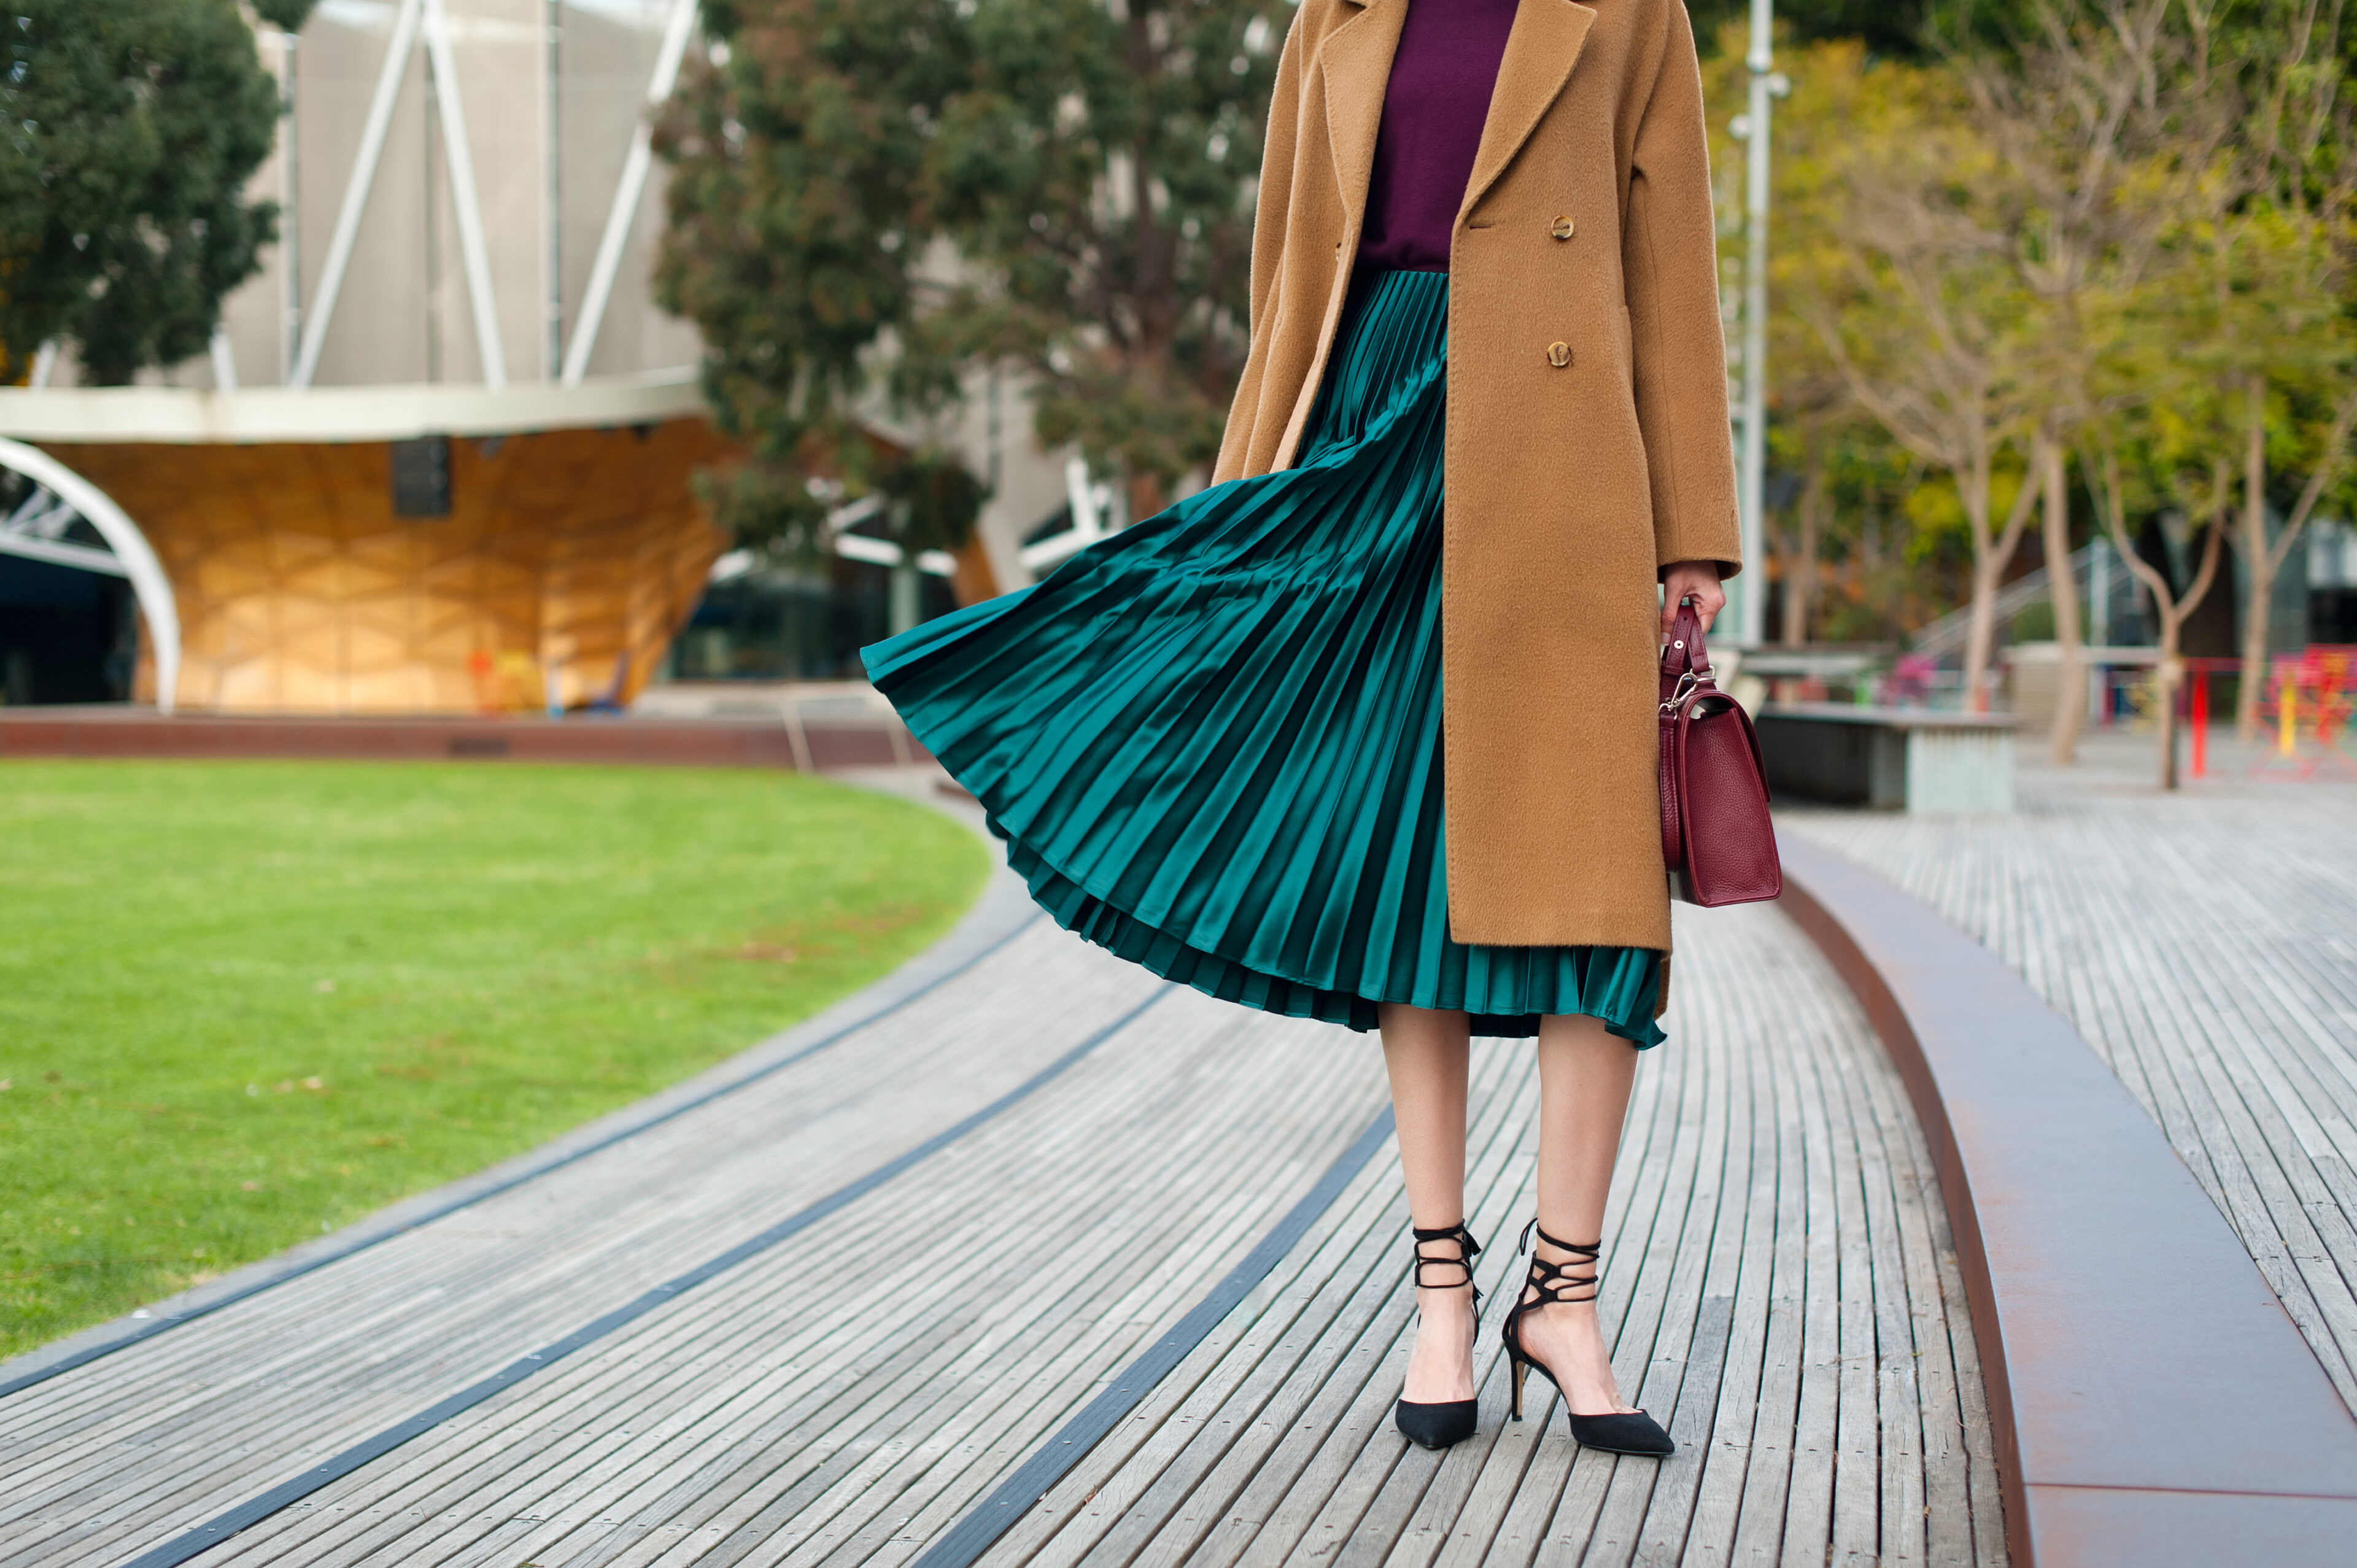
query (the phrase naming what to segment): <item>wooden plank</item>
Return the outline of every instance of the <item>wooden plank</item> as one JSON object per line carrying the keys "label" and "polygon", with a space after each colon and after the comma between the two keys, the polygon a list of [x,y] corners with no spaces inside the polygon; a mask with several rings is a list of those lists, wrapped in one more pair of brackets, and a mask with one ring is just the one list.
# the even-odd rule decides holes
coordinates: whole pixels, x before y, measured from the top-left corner
{"label": "wooden plank", "polygon": [[[178,1364],[209,1367],[221,1365],[224,1352],[234,1359],[242,1348],[235,1341],[220,1337],[207,1338],[207,1331],[183,1330],[163,1340],[141,1347],[147,1376],[157,1368],[171,1363],[174,1347],[187,1348]],[[12,1400],[0,1410],[0,1419],[16,1427],[30,1420],[40,1423],[45,1440],[53,1443],[64,1428],[57,1417],[71,1403],[69,1391],[53,1383],[44,1393]],[[796,1067],[797,1081],[808,1086],[812,1071],[823,1072],[830,1064],[853,1065],[873,1053],[875,1047],[863,1040],[861,1050]],[[297,1281],[281,1286],[274,1298],[282,1301],[296,1299],[307,1287],[320,1283]],[[84,1391],[104,1391],[104,1374],[93,1369],[73,1385]],[[392,1267],[382,1252],[371,1258],[347,1260],[344,1268]],[[663,1133],[658,1129],[642,1133],[634,1147],[644,1149]],[[462,1219],[442,1231],[444,1237],[466,1233]],[[804,1097],[821,1110],[829,1103],[823,1094]],[[712,1152],[709,1138],[699,1140],[707,1158]],[[758,1094],[760,1086],[752,1086],[739,1094]],[[217,1331],[221,1326],[217,1320],[207,1330]],[[726,1108],[713,1107],[716,1114]]]}
{"label": "wooden plank", "polygon": [[[457,1463],[462,1470],[476,1475],[497,1473],[496,1455],[486,1453],[479,1436],[488,1424],[479,1415],[470,1421],[465,1418],[434,1436],[446,1444],[455,1441],[463,1446],[471,1440],[475,1444],[472,1452],[462,1453]],[[395,1477],[436,1462],[435,1442],[429,1440],[422,1449],[414,1447],[394,1470]],[[571,1385],[567,1380],[578,1380],[583,1363],[575,1364],[552,1383],[541,1385],[535,1393],[543,1402],[566,1394]],[[711,1294],[702,1296],[703,1304],[729,1298],[732,1294],[741,1298],[747,1282],[741,1278],[734,1283],[734,1293],[726,1283],[716,1283]],[[728,1315],[733,1325],[748,1316],[738,1310]],[[760,1283],[757,1274],[752,1282],[757,1290]],[[815,1261],[826,1262],[823,1251]],[[256,1532],[258,1537],[266,1536],[267,1530]],[[794,1254],[788,1253],[790,1268]],[[644,1341],[646,1331],[641,1331],[640,1343]],[[657,1324],[654,1331],[659,1333],[662,1325]]]}
{"label": "wooden plank", "polygon": [[1767,1299],[1758,1402],[1736,1515],[1729,1561],[1768,1564],[1781,1560],[1792,1472],[1796,1464],[1802,1382],[1803,1327],[1806,1315],[1807,1176],[1802,1086],[1789,1062],[1797,1045],[1779,1031],[1761,1054],[1775,1122],[1775,1215],[1769,1244]]}
{"label": "wooden plank", "polygon": [[[1746,1131],[1744,1204],[1727,1347],[1707,1437],[1708,1460],[1694,1486],[1690,1516],[1676,1556],[1701,1568],[1717,1568],[1730,1560],[1749,1457],[1760,1412],[1760,1397],[1770,1328],[1776,1211],[1778,1141],[1772,1090],[1759,1053],[1737,1050],[1728,1078],[1749,1118]],[[1725,1031],[1725,1019],[1713,1017],[1714,1033]]]}
{"label": "wooden plank", "polygon": [[[361,1422],[354,1423],[348,1408],[342,1428],[317,1420],[321,1394],[339,1391],[333,1376],[315,1380],[293,1378],[281,1371],[265,1380],[253,1373],[243,1374],[235,1386],[253,1389],[261,1396],[229,1423],[215,1422],[204,1439],[190,1435],[205,1429],[193,1424],[180,1434],[182,1444],[208,1440],[220,1443],[242,1466],[224,1477],[221,1466],[197,1472],[193,1484],[187,1466],[148,1464],[146,1476],[155,1482],[152,1498],[113,1482],[125,1461],[119,1457],[128,1448],[136,1459],[135,1427],[133,1444],[125,1444],[117,1432],[114,1454],[82,1470],[114,1518],[82,1541],[84,1547],[138,1532],[152,1534],[194,1514],[198,1518],[253,1488],[245,1473],[280,1474],[299,1465],[301,1454],[339,1446],[350,1433],[388,1418],[395,1406],[402,1414],[424,1401],[401,1378],[354,1356],[359,1364],[353,1369],[379,1381],[352,1380],[340,1386],[361,1398],[347,1402],[357,1407]],[[746,1179],[731,1204],[726,1192],[716,1192],[706,1200],[712,1218],[703,1224],[683,1223],[683,1216],[674,1216],[670,1255],[619,1259],[610,1244],[576,1249],[580,1267],[619,1272],[619,1281],[603,1287],[611,1294],[634,1293],[656,1277],[647,1264],[693,1262],[694,1253],[707,1255],[719,1246],[814,1196],[810,1187],[834,1177],[826,1149],[813,1148],[816,1157],[796,1170],[794,1182],[780,1183],[773,1151],[759,1163],[737,1162],[735,1167]],[[486,1320],[478,1306],[453,1321],[446,1316],[436,1323],[433,1312],[411,1315],[426,1320],[423,1328],[413,1328],[407,1337],[415,1365],[446,1387],[475,1370],[468,1359],[479,1353],[491,1365],[504,1360],[529,1345],[516,1343],[519,1330],[530,1332],[532,1324],[508,1325]],[[945,1086],[921,1101],[902,1097],[897,1104],[867,1106],[875,1100],[874,1088],[864,1089],[850,1108],[876,1123],[878,1131],[847,1141],[836,1154],[858,1159],[907,1140],[909,1122],[921,1130],[927,1116],[926,1100],[942,1100],[945,1109],[961,1112],[974,1102],[968,1098],[962,1106],[950,1098],[962,1081],[970,1084],[977,1069],[984,1075],[982,1088],[1005,1079],[1035,1047],[1027,1040],[1022,1052],[1004,1065],[979,1064],[963,1075],[935,1073],[933,1080]],[[261,1423],[284,1420],[286,1408],[308,1402],[311,1405],[317,1436],[293,1451],[294,1466],[287,1463],[285,1440],[255,1453],[245,1434]],[[316,1307],[317,1298],[335,1271],[329,1270],[291,1285],[294,1294],[283,1303],[263,1296],[223,1314],[223,1317]],[[63,1384],[93,1373],[120,1383],[124,1368],[145,1355],[150,1347],[141,1346],[57,1381]],[[621,1179],[644,1178],[644,1160],[623,1160],[627,1146],[585,1163],[595,1175],[602,1162],[622,1165]],[[554,1296],[545,1309],[554,1322],[567,1328],[586,1315],[580,1301]],[[562,1271],[545,1277],[540,1287],[544,1295],[561,1292],[568,1281]],[[178,1332],[191,1337],[209,1337],[214,1319]],[[153,1424],[158,1418],[154,1410],[139,1411],[135,1400],[132,1420]],[[176,1419],[188,1416],[167,1398],[152,1402]],[[439,1330],[440,1347],[420,1344],[425,1329]],[[412,1239],[406,1238],[379,1250],[381,1254],[393,1253]],[[1102,990],[1082,973],[1080,991]],[[478,1353],[468,1348],[476,1337],[485,1340],[488,1348]],[[151,1343],[157,1348],[171,1348],[172,1336]],[[1035,1031],[1052,1044],[1058,1031]],[[1122,985],[1134,990],[1136,982],[1121,973]],[[285,1355],[300,1354],[299,1340]],[[59,1386],[55,1382],[31,1392],[39,1393]],[[641,1226],[661,1219],[657,1214],[640,1221]],[[682,1149],[682,1157],[693,1159],[692,1151]],[[682,1248],[694,1250],[690,1256],[681,1257]],[[177,1356],[187,1352],[172,1347]],[[243,1454],[234,1447],[244,1443]]]}
{"label": "wooden plank", "polygon": [[[1100,1090],[1111,1090],[1128,1100],[1168,1091],[1157,1089],[1155,1070],[1138,1071],[1140,1060],[1150,1069],[1169,1066],[1180,1055],[1167,1039],[1137,1041],[1126,1058],[1107,1063],[1097,1076]],[[1044,1097],[1039,1112],[1045,1126],[1060,1122],[1102,1124],[1110,1128],[1135,1125],[1114,1103],[1093,1108],[1085,1099],[1058,1105]],[[906,1398],[889,1386],[880,1391],[871,1386],[856,1391],[871,1413],[851,1421],[852,1444],[872,1445],[880,1438],[889,1441],[890,1426],[877,1428],[874,1411],[901,1408]],[[1054,1272],[1055,1249],[1063,1243],[1060,1231],[1042,1229],[1028,1232],[1048,1262],[1024,1257],[1030,1282],[1052,1299],[1057,1290],[1070,1283]],[[640,1343],[618,1344],[614,1353],[634,1370],[643,1363],[677,1368],[662,1343],[646,1343],[644,1335]],[[738,1315],[731,1297],[762,1291],[764,1283],[757,1270],[726,1291],[717,1291],[704,1299],[711,1304],[707,1311],[732,1319]],[[945,1220],[963,1213],[968,1223],[990,1230],[996,1223],[994,1217],[976,1213],[963,1189],[946,1193],[939,1199],[946,1208]],[[587,1388],[584,1397],[593,1403],[599,1393],[596,1360],[565,1374],[574,1383]],[[693,1341],[701,1313],[691,1311],[673,1314],[668,1336],[674,1340],[683,1336]],[[1243,1102],[1248,1085],[1241,1089],[1230,1086],[1228,1091],[1235,1102],[1222,1107],[1231,1121],[1243,1122],[1247,1108]],[[1116,1248],[1122,1234],[1118,1229],[1098,1225],[1088,1232],[1105,1249]],[[808,1274],[808,1264],[790,1256],[775,1260],[774,1268],[791,1277]],[[1084,1160],[1100,1175],[1104,1169],[1096,1148],[1067,1150],[1066,1157]],[[1028,1161],[1037,1157],[1036,1141],[1017,1140],[1007,1157]],[[1137,1269],[1148,1273],[1160,1266],[1150,1249],[1135,1262]],[[920,1211],[913,1217],[915,1231],[921,1233],[936,1229]],[[957,1296],[957,1273],[953,1272],[941,1276],[951,1298]],[[1085,1257],[1074,1262],[1069,1259],[1058,1266],[1085,1271],[1089,1262]],[[942,1165],[943,1179],[956,1179],[954,1160]],[[996,1259],[1009,1252],[1020,1256],[1018,1249],[999,1249],[985,1254]],[[986,1154],[989,1138],[977,1135],[976,1149]],[[1085,1087],[1085,1075],[1075,1074],[1074,1093]],[[1134,1145],[1142,1152],[1157,1146],[1150,1140]],[[839,1244],[821,1237],[819,1244],[839,1251]],[[898,1280],[896,1275],[884,1281],[888,1295]],[[684,1369],[689,1384],[694,1382],[693,1364]],[[1238,1174],[1249,1177],[1251,1166],[1240,1165]],[[912,1374],[920,1385],[927,1380],[922,1370]],[[1223,1027],[1232,1028],[1229,1019],[1215,1014]],[[550,1385],[552,1395],[565,1387],[563,1381]],[[1015,1390],[1024,1386],[1018,1380],[1008,1386]],[[856,1311],[859,1303],[855,1299],[846,1305]],[[988,1292],[988,1279],[976,1280]],[[1167,1168],[1160,1178],[1168,1185]],[[480,1466],[465,1465],[470,1472]],[[818,1261],[826,1262],[823,1251]]]}
{"label": "wooden plank", "polygon": [[[1697,1005],[1687,1016],[1686,1032],[1709,1056],[1706,1066],[1724,1103],[1726,1151],[1718,1176],[1710,1254],[1699,1286],[1700,1317],[1673,1434],[1700,1462],[1668,1468],[1648,1511],[1636,1548],[1640,1561],[1723,1559],[1757,1395],[1760,1351],[1765,1325],[1765,1227],[1773,1221],[1772,1186],[1760,1179],[1763,1162],[1772,1160],[1772,1136],[1737,1020],[1727,1015],[1739,979],[1724,964],[1725,944],[1702,943]],[[1716,1481],[1715,1510],[1705,1510],[1703,1487]]]}
{"label": "wooden plank", "polygon": [[[1301,1362],[1283,1350],[1306,1342],[1288,1334],[1275,1354],[1248,1366],[1240,1356],[1205,1380],[1189,1401],[1206,1412],[1195,1433],[1157,1434],[1154,1443],[1171,1451],[1152,1482],[1090,1548],[1096,1561],[1170,1564],[1222,1555],[1226,1546],[1205,1548],[1201,1539],[1223,1522],[1242,1519],[1229,1508],[1236,1493],[1260,1473],[1282,1434],[1295,1429],[1310,1385],[1294,1376]],[[1349,1282],[1352,1294],[1340,1312],[1361,1326],[1406,1292],[1405,1223],[1397,1197],[1396,1165],[1386,1166],[1383,1195],[1350,1260],[1327,1288]],[[1497,1133],[1510,1094],[1501,1094],[1498,1081],[1503,1053],[1484,1047],[1472,1088],[1468,1189],[1469,1222],[1479,1234],[1497,1235],[1502,1219],[1495,1201],[1482,1204],[1484,1186],[1506,1155]],[[1478,1271],[1485,1280],[1495,1276],[1495,1242]],[[1123,1482],[1146,1466],[1134,1460],[1124,1467]],[[1227,1545],[1238,1542],[1242,1523],[1229,1523]],[[1311,1303],[1303,1313],[1315,1325],[1318,1307]]]}
{"label": "wooden plank", "polygon": [[2044,771],[2017,817],[1998,824],[1794,812],[1791,823],[1894,877],[1982,940],[2078,1026],[2147,1110],[2236,1230],[2346,1400],[2357,1401],[2357,1283],[2339,1263],[2357,1248],[2357,1187],[2349,1178],[2357,1147],[2357,796],[2339,785],[2158,798],[2119,791],[2103,772]]}
{"label": "wooden plank", "polygon": [[[1536,1082],[1527,1042],[1477,1044],[1467,1199],[1492,1300],[1477,1356],[1482,1431],[1445,1455],[1411,1449],[1390,1427],[1414,1316],[1395,1155],[1371,1164],[1268,1279],[988,1554],[991,1564],[1448,1564],[1824,1562],[1833,1547],[1901,1563],[2003,1562],[1986,1416],[1927,1156],[1889,1066],[1823,961],[1772,909],[1681,918],[1682,992],[1670,1045],[1642,1063],[1607,1218],[1606,1323],[1624,1386],[1669,1421],[1683,1452],[1664,1466],[1577,1450],[1537,1383],[1529,1421],[1509,1423],[1496,1322],[1523,1273],[1509,1240],[1529,1213]],[[215,1568],[339,1568],[393,1560],[424,1568],[900,1565],[959,1518],[1241,1253],[1382,1101],[1373,1043],[1317,1026],[1262,1018],[1190,996],[1158,1010],[1046,1091],[882,1192],[209,1554]],[[118,1406],[149,1389],[178,1400],[193,1442],[254,1431],[322,1399],[329,1423],[414,1404],[416,1387],[511,1345],[479,1299],[553,1315],[591,1266],[641,1276],[736,1235],[877,1146],[872,1127],[1036,1060],[1039,987],[1071,981],[1077,1024],[1151,983],[1074,945],[1044,944],[922,1032],[878,1033],[873,1060],[835,1062],[715,1121],[587,1171],[579,1185],[494,1209],[435,1248],[307,1280],[276,1309],[343,1316],[330,1372],[307,1391],[285,1360],[213,1383],[184,1346],[134,1376],[75,1391],[61,1475],[143,1425]],[[169,1455],[142,1461],[158,1503],[186,1508],[244,1483],[236,1466],[181,1474]],[[1015,1054],[909,1087],[894,1079],[1028,1032]],[[233,1321],[210,1347],[265,1348],[285,1317]],[[2003,919],[2040,941],[2046,910],[2024,898]],[[373,1386],[363,1351],[374,1331],[395,1351]]]}
{"label": "wooden plank", "polygon": [[[70,1410],[44,1444],[51,1470],[67,1470],[96,1455],[101,1467],[81,1472],[92,1482],[106,1480],[105,1457],[202,1425],[227,1445],[243,1442],[245,1431],[221,1423],[210,1403],[225,1398],[242,1402],[248,1424],[264,1431],[281,1418],[268,1396],[299,1399],[316,1422],[320,1391],[355,1374],[363,1398],[397,1387],[405,1375],[443,1380],[469,1321],[499,1329],[502,1350],[527,1324],[523,1299],[535,1290],[553,1298],[545,1328],[559,1333],[579,1314],[578,1280],[552,1283],[516,1264],[513,1221],[494,1213],[484,1258],[508,1257],[511,1281],[487,1284],[472,1267],[441,1273],[439,1310],[423,1312],[417,1294],[377,1317],[324,1308],[338,1282],[322,1274],[291,1283],[284,1290],[27,1393],[30,1417],[65,1385],[91,1384],[113,1404],[104,1425],[91,1429]],[[707,1250],[716,1228],[743,1228],[743,1187],[733,1200],[724,1192],[706,1200],[716,1210],[700,1234],[694,1210],[683,1210],[676,1192],[656,1192],[620,1221],[671,1250],[655,1255],[576,1247],[580,1270],[613,1272],[627,1291],[660,1277],[685,1249]],[[442,1237],[417,1237],[385,1245],[355,1275],[362,1282],[431,1273]],[[757,1200],[786,1213],[834,1175],[821,1158],[801,1172],[802,1190],[775,1181],[773,1155],[762,1149],[759,1164],[772,1177],[753,1187]],[[620,1167],[619,1178],[650,1187],[643,1165],[618,1149],[606,1161]],[[31,1488],[17,1494],[17,1506],[39,1506],[48,1498]],[[576,1169],[589,1204],[598,1199],[587,1178],[604,1173]],[[272,1347],[266,1356],[241,1358],[241,1350],[254,1339]],[[479,1217],[455,1218],[442,1230],[475,1224]],[[529,1204],[529,1194],[502,1200],[512,1208]],[[299,1335],[285,1331],[289,1320],[304,1326]],[[136,1397],[116,1398],[117,1391],[136,1387]],[[119,1508],[125,1500],[118,1487],[110,1499]],[[224,1380],[216,1369],[235,1369]]]}

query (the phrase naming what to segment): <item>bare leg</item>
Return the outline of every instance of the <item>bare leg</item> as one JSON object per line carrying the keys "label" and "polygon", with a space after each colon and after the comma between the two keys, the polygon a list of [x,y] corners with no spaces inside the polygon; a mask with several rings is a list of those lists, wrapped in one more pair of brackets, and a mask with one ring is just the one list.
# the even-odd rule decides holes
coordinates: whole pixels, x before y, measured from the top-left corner
{"label": "bare leg", "polygon": [[[1468,1015],[1385,1004],[1380,1010],[1381,1030],[1397,1123],[1402,1162],[1413,1224],[1419,1229],[1443,1229],[1465,1221],[1464,1197],[1469,1036]],[[1426,1271],[1436,1285],[1417,1290],[1420,1321],[1402,1397],[1417,1404],[1473,1399],[1472,1356],[1474,1326],[1470,1290],[1441,1287],[1437,1282],[1458,1274],[1455,1268]],[[1455,1257],[1455,1242],[1424,1242],[1423,1256]]]}
{"label": "bare leg", "polygon": [[[1599,1021],[1577,1015],[1544,1018],[1537,1046],[1542,1102],[1536,1212],[1540,1230],[1568,1242],[1591,1243],[1600,1240],[1608,1194],[1633,1081],[1638,1053],[1629,1043],[1609,1034]],[[1525,1316],[1521,1331],[1524,1348],[1558,1378],[1571,1411],[1587,1416],[1631,1410],[1620,1397],[1593,1303],[1548,1305]],[[1574,1274],[1593,1274],[1598,1267],[1534,1239],[1539,1256],[1569,1267]]]}

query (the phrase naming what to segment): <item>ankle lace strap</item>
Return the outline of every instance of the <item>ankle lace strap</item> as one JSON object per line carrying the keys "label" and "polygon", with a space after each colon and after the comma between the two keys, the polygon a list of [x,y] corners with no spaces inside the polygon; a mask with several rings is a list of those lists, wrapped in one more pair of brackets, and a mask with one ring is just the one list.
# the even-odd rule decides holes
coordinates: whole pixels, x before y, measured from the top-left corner
{"label": "ankle lace strap", "polygon": [[[1594,1269],[1601,1251],[1601,1240],[1592,1244],[1566,1243],[1545,1232],[1534,1219],[1525,1229],[1517,1248],[1517,1255],[1529,1249],[1533,1234],[1548,1246],[1574,1255],[1569,1262],[1559,1263],[1540,1258],[1533,1250],[1523,1301],[1529,1305],[1566,1305],[1591,1302],[1597,1298],[1600,1269]],[[1573,1272],[1583,1266],[1596,1271],[1583,1274]],[[1586,1294],[1572,1294],[1584,1289]]]}
{"label": "ankle lace strap", "polygon": [[[1411,1229],[1415,1245],[1415,1261],[1411,1270],[1418,1288],[1459,1288],[1473,1286],[1473,1271],[1471,1262],[1483,1249],[1462,1221],[1450,1227],[1436,1229]],[[1422,1251],[1423,1243],[1453,1240],[1460,1244],[1458,1257],[1431,1257]],[[1422,1273],[1429,1265],[1458,1270],[1461,1277],[1456,1280],[1426,1281]],[[1477,1304],[1480,1293],[1475,1286]]]}

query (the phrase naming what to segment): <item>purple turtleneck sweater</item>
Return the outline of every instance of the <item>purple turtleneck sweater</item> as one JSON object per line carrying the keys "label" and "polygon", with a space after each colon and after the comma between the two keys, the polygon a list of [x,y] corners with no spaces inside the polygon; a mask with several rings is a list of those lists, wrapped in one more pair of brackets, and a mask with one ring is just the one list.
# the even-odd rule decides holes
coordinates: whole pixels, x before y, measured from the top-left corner
{"label": "purple turtleneck sweater", "polygon": [[1384,96],[1357,262],[1367,268],[1448,272],[1453,227],[1473,168],[1491,93],[1517,7],[1517,0],[1413,0],[1403,27]]}

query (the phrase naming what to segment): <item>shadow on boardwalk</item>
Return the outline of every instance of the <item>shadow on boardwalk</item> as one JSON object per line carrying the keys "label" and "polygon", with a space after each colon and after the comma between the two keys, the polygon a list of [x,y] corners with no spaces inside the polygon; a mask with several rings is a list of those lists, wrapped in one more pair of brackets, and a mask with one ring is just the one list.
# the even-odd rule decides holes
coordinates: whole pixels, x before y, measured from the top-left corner
{"label": "shadow on boardwalk", "polygon": [[[1774,908],[1684,912],[1672,1042],[1645,1060],[1608,1224],[1606,1311],[1622,1384],[1672,1426],[1682,1452],[1662,1466],[1576,1450],[1557,1414],[1510,1423],[1494,1337],[1484,1337],[1481,1435],[1442,1456],[1408,1448],[1388,1424],[1412,1324],[1405,1216],[1374,1043],[1327,1026],[1249,1014],[1163,984],[1014,909],[998,889],[1011,935],[985,961],[802,1057],[775,1044],[773,1070],[554,1171],[0,1401],[0,1563],[607,1564],[911,1562],[958,1528],[1338,1171],[1338,1186],[1246,1293],[1044,1496],[1010,1517],[983,1562],[1999,1563],[2004,1552],[1985,1399],[1944,1218],[1906,1099],[1856,1007],[1815,951]],[[1493,1300],[1517,1277],[1509,1239],[1529,1213],[1534,1079],[1526,1046],[1477,1047],[1470,1200]]]}

